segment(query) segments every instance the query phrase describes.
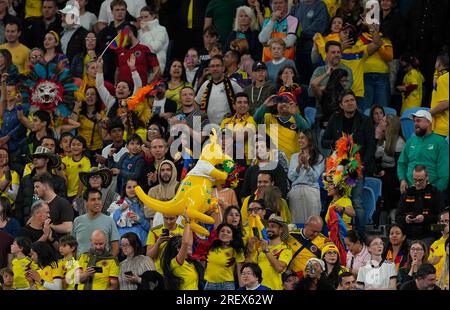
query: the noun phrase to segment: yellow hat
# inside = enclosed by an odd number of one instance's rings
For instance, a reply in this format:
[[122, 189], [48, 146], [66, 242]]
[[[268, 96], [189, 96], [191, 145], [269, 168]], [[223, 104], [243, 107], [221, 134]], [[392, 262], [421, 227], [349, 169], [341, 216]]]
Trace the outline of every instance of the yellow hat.
[[335, 251], [339, 257], [339, 251], [337, 247], [334, 243], [327, 243], [327, 245], [326, 243], [321, 251], [321, 258], [323, 259], [324, 256], [326, 252], [331, 251]]

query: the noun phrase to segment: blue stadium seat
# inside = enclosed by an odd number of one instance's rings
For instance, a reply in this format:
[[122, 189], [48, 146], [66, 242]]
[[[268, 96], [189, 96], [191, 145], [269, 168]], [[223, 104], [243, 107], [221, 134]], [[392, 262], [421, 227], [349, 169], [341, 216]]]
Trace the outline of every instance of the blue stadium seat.
[[374, 193], [370, 187], [364, 186], [363, 191], [363, 195], [362, 200], [363, 198], [363, 204], [365, 208], [366, 224], [372, 224], [373, 222], [372, 218], [376, 208], [376, 200], [375, 195]]
[[309, 123], [311, 128], [314, 125], [316, 112], [316, 108], [310, 107], [305, 107], [304, 111], [305, 117]]
[[429, 108], [421, 107], [417, 107], [419, 108], [414, 108], [408, 109], [404, 111], [401, 117], [401, 125], [403, 134], [406, 140], [408, 140], [414, 133], [414, 121], [409, 118], [409, 115], [418, 111], [419, 110], [425, 110], [429, 111]]
[[382, 182], [380, 179], [372, 177], [366, 177], [364, 180], [364, 186], [371, 188], [374, 193], [376, 201], [379, 197], [383, 196], [382, 195]]
[[[386, 115], [397, 115], [397, 111], [393, 108], [387, 107], [383, 107], [385, 114]], [[370, 116], [370, 112], [371, 108], [367, 108], [364, 112], [364, 115], [369, 117]]]

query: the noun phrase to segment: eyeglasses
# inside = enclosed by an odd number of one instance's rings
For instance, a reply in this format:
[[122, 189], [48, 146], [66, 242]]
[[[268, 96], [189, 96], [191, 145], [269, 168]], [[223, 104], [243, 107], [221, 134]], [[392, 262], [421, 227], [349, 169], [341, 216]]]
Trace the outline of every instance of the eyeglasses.
[[413, 252], [422, 252], [425, 251], [421, 248], [411, 248], [410, 251]]
[[249, 213], [258, 212], [259, 210], [263, 210], [263, 208], [258, 207], [256, 208], [249, 208], [248, 211]]
[[427, 180], [425, 179], [414, 179], [416, 178], [413, 179], [414, 183], [423, 183]]
[[159, 129], [157, 128], [148, 128], [148, 132], [149, 131], [159, 132]]
[[94, 41], [98, 38], [94, 37], [87, 37], [84, 39], [89, 40], [90, 40]]

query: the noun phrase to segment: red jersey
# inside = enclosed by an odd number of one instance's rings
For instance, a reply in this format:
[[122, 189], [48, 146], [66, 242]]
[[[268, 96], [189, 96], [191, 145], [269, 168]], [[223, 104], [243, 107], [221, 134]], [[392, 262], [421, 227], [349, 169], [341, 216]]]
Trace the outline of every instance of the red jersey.
[[131, 72], [128, 66], [127, 61], [132, 53], [136, 58], [136, 69], [139, 74], [142, 81], [142, 85], [147, 85], [147, 81], [148, 73], [152, 68], [159, 66], [159, 63], [155, 54], [151, 52], [147, 46], [141, 44], [137, 44], [136, 46], [130, 49], [123, 48], [119, 48], [115, 51], [116, 53], [116, 63], [119, 70], [119, 74], [118, 81], [126, 81], [132, 85], [134, 84], [132, 79]]

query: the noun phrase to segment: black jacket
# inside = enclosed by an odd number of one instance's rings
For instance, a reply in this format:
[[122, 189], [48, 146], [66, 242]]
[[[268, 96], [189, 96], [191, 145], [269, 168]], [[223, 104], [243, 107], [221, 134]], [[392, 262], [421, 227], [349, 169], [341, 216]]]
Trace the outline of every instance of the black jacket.
[[52, 30], [60, 35], [62, 32], [61, 19], [56, 15], [56, 19], [46, 27], [46, 25], [44, 22], [43, 17], [30, 17], [25, 20], [23, 29], [22, 34], [22, 38], [21, 42], [29, 48], [31, 49], [35, 47], [43, 48], [43, 44], [46, 33]]
[[397, 9], [391, 11], [386, 17], [381, 19], [381, 32], [383, 35], [391, 40], [393, 47], [394, 55], [394, 59], [398, 59], [404, 53], [407, 41], [407, 27], [406, 20], [401, 16], [399, 11]]
[[[430, 183], [422, 190], [416, 190], [414, 186], [408, 188], [406, 192], [401, 197], [398, 209], [396, 215], [396, 223], [400, 224], [405, 228], [408, 239], [420, 239], [433, 236], [430, 225], [437, 222], [439, 214], [443, 208], [443, 202], [441, 193], [434, 187]], [[407, 224], [405, 219], [408, 214], [414, 215], [414, 217], [420, 214], [424, 215], [424, 221], [421, 223], [415, 223]]]
[[[33, 177], [35, 176], [35, 170], [33, 169], [31, 173], [22, 178], [19, 189], [17, 197], [15, 204], [15, 216], [22, 226], [26, 223], [30, 215], [31, 207], [33, 201], [34, 191]], [[62, 177], [55, 175], [51, 174], [53, 180], [54, 190], [57, 195], [67, 200], [67, 186], [65, 181]]]
[[68, 43], [67, 49], [66, 51], [66, 55], [70, 63], [72, 63], [73, 58], [82, 50], [85, 43], [83, 42], [88, 32], [85, 28], [80, 26], [72, 35]]
[[[357, 109], [353, 122], [353, 126], [351, 132], [353, 135], [354, 142], [361, 146], [360, 153], [363, 166], [363, 172], [365, 176], [371, 175], [375, 168], [375, 163], [374, 156], [376, 148], [374, 129], [369, 118], [363, 115]], [[322, 147], [326, 149], [335, 149], [335, 142], [342, 137], [344, 116], [343, 112], [338, 112], [331, 116], [331, 117], [322, 139]]]

